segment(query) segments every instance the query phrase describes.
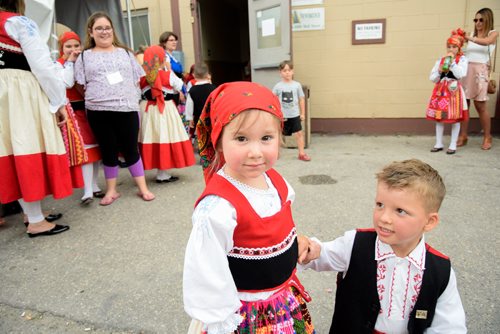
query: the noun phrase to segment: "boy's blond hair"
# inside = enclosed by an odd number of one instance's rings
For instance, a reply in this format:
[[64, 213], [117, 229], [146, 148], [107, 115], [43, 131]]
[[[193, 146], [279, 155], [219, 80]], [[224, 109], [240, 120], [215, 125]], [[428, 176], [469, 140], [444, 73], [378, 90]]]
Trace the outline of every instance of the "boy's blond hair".
[[377, 180], [386, 184], [389, 188], [414, 191], [420, 195], [425, 207], [428, 212], [438, 212], [445, 195], [446, 189], [443, 180], [437, 171], [429, 165], [417, 159], [409, 159], [411, 160], [396, 161], [384, 167], [376, 176]]

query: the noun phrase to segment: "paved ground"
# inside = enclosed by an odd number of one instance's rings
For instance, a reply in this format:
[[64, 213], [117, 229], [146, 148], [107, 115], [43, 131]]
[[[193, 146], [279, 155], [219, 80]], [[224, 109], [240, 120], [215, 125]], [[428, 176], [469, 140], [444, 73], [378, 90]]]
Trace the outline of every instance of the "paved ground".
[[[6, 226], [0, 227], [0, 333], [185, 333], [189, 319], [183, 311], [181, 286], [184, 249], [191, 229], [190, 217], [194, 201], [204, 188], [200, 166], [174, 171], [182, 180], [172, 184], [158, 184], [151, 182], [151, 189], [158, 195], [155, 201], [147, 203], [138, 199], [127, 171], [121, 170], [119, 180], [122, 197], [110, 207], [101, 207], [94, 203], [88, 209], [78, 206], [79, 191], [72, 197], [60, 201], [44, 200], [45, 208], [64, 213], [62, 222], [71, 225], [70, 231], [57, 236], [31, 239], [27, 237], [19, 215], [8, 217]], [[374, 137], [350, 135], [336, 136], [314, 135], [308, 150], [313, 159], [310, 163], [296, 161], [296, 150], [284, 149], [277, 168], [295, 188], [297, 195], [293, 208], [299, 232], [329, 240], [352, 228], [371, 226], [371, 212], [375, 187], [374, 173], [389, 162], [414, 157], [426, 161], [440, 171], [445, 180], [448, 192], [441, 211], [441, 225], [427, 236], [429, 243], [452, 258], [471, 333], [498, 333], [500, 328], [499, 305], [500, 297], [500, 268], [496, 263], [499, 255], [500, 179], [500, 139], [495, 139], [493, 150], [486, 152], [480, 150], [480, 138], [471, 138], [468, 145], [453, 156], [428, 151], [433, 146], [434, 137], [386, 136]], [[310, 306], [318, 333], [327, 333], [331, 317], [335, 288], [335, 273], [304, 272], [300, 276], [314, 299]], [[147, 178], [154, 179], [154, 173], [148, 173]]]

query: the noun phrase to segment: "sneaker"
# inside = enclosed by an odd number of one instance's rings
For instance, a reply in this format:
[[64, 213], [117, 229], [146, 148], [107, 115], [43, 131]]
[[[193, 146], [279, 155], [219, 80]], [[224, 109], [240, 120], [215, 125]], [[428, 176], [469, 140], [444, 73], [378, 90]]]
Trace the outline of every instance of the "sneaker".
[[302, 161], [309, 161], [312, 159], [305, 153], [303, 154], [299, 154], [298, 159]]

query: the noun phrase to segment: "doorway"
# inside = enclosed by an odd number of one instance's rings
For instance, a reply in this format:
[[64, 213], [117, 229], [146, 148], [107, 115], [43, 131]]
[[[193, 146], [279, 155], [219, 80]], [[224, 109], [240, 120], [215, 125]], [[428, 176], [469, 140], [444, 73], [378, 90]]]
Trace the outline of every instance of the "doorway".
[[208, 66], [212, 75], [212, 81], [215, 85], [219, 85], [225, 82], [238, 81], [251, 81], [250, 54], [248, 0], [193, 0], [193, 7], [195, 19], [194, 34], [197, 35], [198, 43], [195, 42], [195, 57], [197, 62], [205, 62]]

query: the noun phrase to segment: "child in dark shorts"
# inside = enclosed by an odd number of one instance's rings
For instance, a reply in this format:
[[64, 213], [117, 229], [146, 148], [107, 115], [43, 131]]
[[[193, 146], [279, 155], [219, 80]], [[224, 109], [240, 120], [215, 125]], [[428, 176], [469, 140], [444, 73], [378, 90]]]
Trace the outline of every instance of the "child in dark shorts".
[[302, 86], [299, 82], [293, 80], [293, 63], [290, 61], [282, 61], [279, 66], [281, 81], [276, 84], [273, 89], [273, 93], [278, 96], [284, 116], [284, 120], [283, 135], [287, 136], [294, 135], [296, 139], [299, 152], [298, 159], [304, 161], [310, 161], [311, 159], [304, 151], [305, 144], [304, 135], [302, 129], [301, 123], [305, 118], [305, 97]]

